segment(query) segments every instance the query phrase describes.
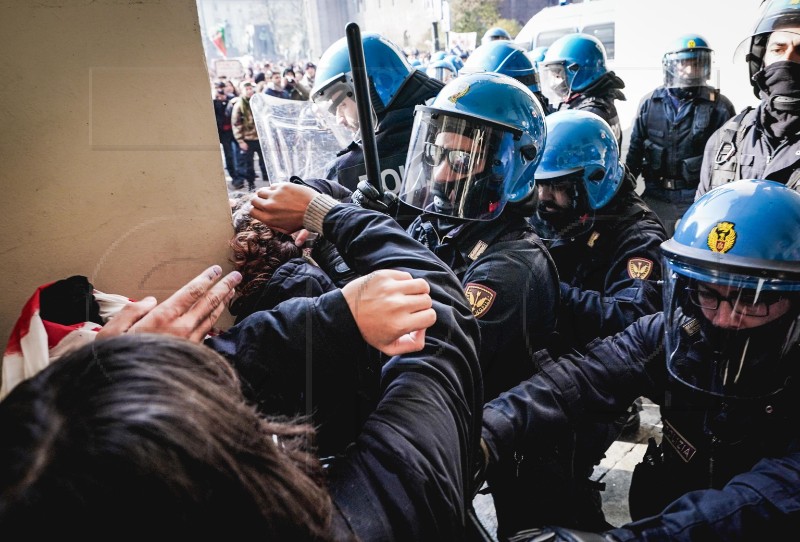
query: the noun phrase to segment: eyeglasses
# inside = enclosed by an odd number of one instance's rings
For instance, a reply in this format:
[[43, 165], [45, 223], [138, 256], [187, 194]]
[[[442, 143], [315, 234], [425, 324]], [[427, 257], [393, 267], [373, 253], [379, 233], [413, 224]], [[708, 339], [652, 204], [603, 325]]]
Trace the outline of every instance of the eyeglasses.
[[757, 299], [754, 291], [737, 290], [726, 297], [713, 290], [705, 288], [687, 288], [691, 302], [698, 307], [710, 310], [718, 310], [721, 301], [726, 301], [735, 313], [746, 316], [764, 317], [769, 315], [769, 307], [784, 298], [781, 292], [761, 292]]
[[425, 143], [423, 150], [423, 160], [427, 165], [434, 166], [438, 166], [446, 156], [452, 170], [457, 173], [468, 173], [473, 162], [472, 154], [466, 151], [447, 148], [430, 143]]

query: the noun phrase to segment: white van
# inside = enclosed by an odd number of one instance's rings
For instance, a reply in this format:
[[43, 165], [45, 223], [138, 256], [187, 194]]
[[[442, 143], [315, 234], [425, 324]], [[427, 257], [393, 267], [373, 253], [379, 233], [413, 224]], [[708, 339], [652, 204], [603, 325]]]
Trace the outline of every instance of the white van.
[[737, 109], [758, 103], [750, 85], [746, 63], [741, 59], [734, 65], [733, 54], [740, 42], [750, 34], [757, 20], [759, 2], [755, 0], [589, 0], [584, 2], [548, 7], [535, 14], [516, 36], [515, 41], [529, 50], [541, 46], [548, 46], [561, 36], [571, 33], [582, 32], [595, 36], [604, 44], [608, 58], [608, 67], [623, 79], [626, 85], [623, 91], [628, 100], [616, 102], [624, 134], [622, 156], [624, 161], [630, 129], [642, 97], [664, 82], [661, 61], [664, 53], [679, 36], [690, 33], [696, 33], [704, 37], [714, 51], [714, 62], [720, 91], [732, 101]]

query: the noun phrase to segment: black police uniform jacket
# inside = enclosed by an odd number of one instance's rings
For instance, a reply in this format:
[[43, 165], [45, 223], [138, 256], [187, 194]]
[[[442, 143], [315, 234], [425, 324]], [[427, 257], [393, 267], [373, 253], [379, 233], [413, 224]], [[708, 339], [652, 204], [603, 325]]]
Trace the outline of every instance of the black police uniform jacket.
[[[477, 354], [479, 330], [459, 282], [450, 269], [409, 236], [390, 217], [349, 204], [338, 204], [325, 215], [323, 236], [335, 243], [351, 268], [363, 276], [378, 269], [400, 269], [427, 280], [437, 320], [427, 331], [422, 351], [391, 358], [381, 370], [381, 394], [377, 408], [365, 422], [355, 442], [327, 469], [330, 489], [337, 511], [333, 520], [337, 538], [345, 540], [464, 540], [465, 508], [472, 498], [471, 485], [483, 400]], [[335, 408], [337, 395], [347, 396], [355, 386], [364, 343], [340, 289], [313, 298], [303, 297], [286, 300], [271, 311], [256, 312], [220, 335], [206, 340], [206, 344], [227, 357], [240, 373], [246, 393], [260, 401], [283, 407], [276, 414], [306, 413], [307, 402], [325, 408]]]
[[641, 100], [636, 118], [631, 131], [629, 148], [626, 157], [626, 164], [635, 177], [641, 174], [648, 188], [671, 189], [695, 189], [699, 182], [705, 144], [714, 132], [736, 113], [731, 101], [710, 87], [698, 87], [683, 103], [679, 111], [675, 111], [668, 89], [662, 86], [649, 93]]
[[[660, 446], [664, 457], [658, 482], [642, 489], [638, 499], [649, 495], [657, 502], [663, 502], [665, 508], [647, 511], [652, 515], [606, 532], [620, 542], [635, 540], [661, 541], [762, 540], [777, 538], [800, 529], [800, 392], [797, 388], [797, 370], [781, 394], [741, 408], [707, 404], [689, 396], [683, 387], [669, 377], [665, 362], [663, 312], [643, 317], [617, 335], [592, 343], [584, 356], [572, 355], [553, 361], [543, 351], [539, 356], [540, 372], [485, 406], [482, 433], [494, 461], [519, 453], [536, 454], [547, 449], [557, 449], [573, 436], [570, 428], [584, 420], [610, 420], [642, 394], [661, 406], [665, 434]], [[632, 512], [636, 505], [631, 494]]]
[[492, 398], [533, 374], [535, 369], [531, 362], [534, 353], [547, 345], [556, 326], [556, 308], [558, 304], [558, 273], [542, 242], [524, 218], [508, 207], [499, 217], [491, 221], [466, 223], [452, 230], [441, 239], [429, 218], [421, 216], [409, 228], [410, 234], [425, 244], [456, 273], [461, 280], [464, 291], [481, 328], [480, 362], [483, 370], [485, 398]]
[[[744, 110], [731, 119], [711, 136], [705, 147], [700, 182], [697, 189], [695, 200], [717, 186], [737, 179], [768, 179], [785, 184], [796, 190], [800, 189], [800, 132], [789, 135], [779, 140], [770, 136], [763, 126], [762, 119], [764, 114], [765, 102], [761, 102], [758, 107]], [[721, 144], [725, 135], [726, 130], [730, 130], [733, 147]]]
[[618, 332], [641, 316], [661, 310], [661, 294], [655, 283], [661, 278], [660, 245], [666, 238], [664, 227], [656, 215], [630, 187], [631, 183], [628, 177], [613, 200], [596, 214], [591, 228], [572, 238], [554, 240], [548, 247], [557, 267], [561, 283], [561, 302], [558, 314], [558, 334], [570, 347], [580, 349], [591, 340]]

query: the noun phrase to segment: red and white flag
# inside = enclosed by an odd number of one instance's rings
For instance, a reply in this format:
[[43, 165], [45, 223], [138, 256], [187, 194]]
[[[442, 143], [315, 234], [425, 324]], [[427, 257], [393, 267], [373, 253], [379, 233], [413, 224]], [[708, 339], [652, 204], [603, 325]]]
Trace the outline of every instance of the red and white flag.
[[66, 325], [42, 319], [40, 315], [41, 292], [55, 283], [49, 283], [38, 288], [24, 306], [7, 343], [2, 362], [2, 384], [0, 388], [0, 401], [20, 382], [35, 375], [67, 351], [92, 341], [104, 323], [132, 300], [124, 296], [104, 293], [94, 289], [92, 295], [99, 306], [100, 322], [84, 321]]

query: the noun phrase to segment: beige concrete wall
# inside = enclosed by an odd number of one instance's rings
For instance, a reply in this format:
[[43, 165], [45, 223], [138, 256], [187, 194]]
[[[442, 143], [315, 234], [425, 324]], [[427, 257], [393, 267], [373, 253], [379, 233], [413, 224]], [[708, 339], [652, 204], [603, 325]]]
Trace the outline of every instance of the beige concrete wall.
[[225, 184], [194, 0], [42, 0], [30, 3], [5, 0], [0, 3], [0, 33], [3, 45], [0, 61], [0, 86], [3, 98], [0, 119], [0, 271], [4, 284], [0, 313], [0, 342], [4, 345], [23, 304], [39, 285], [77, 274], [86, 275], [98, 290], [138, 298], [152, 294], [161, 300], [208, 265], [218, 263], [229, 269], [227, 243], [232, 231]]

